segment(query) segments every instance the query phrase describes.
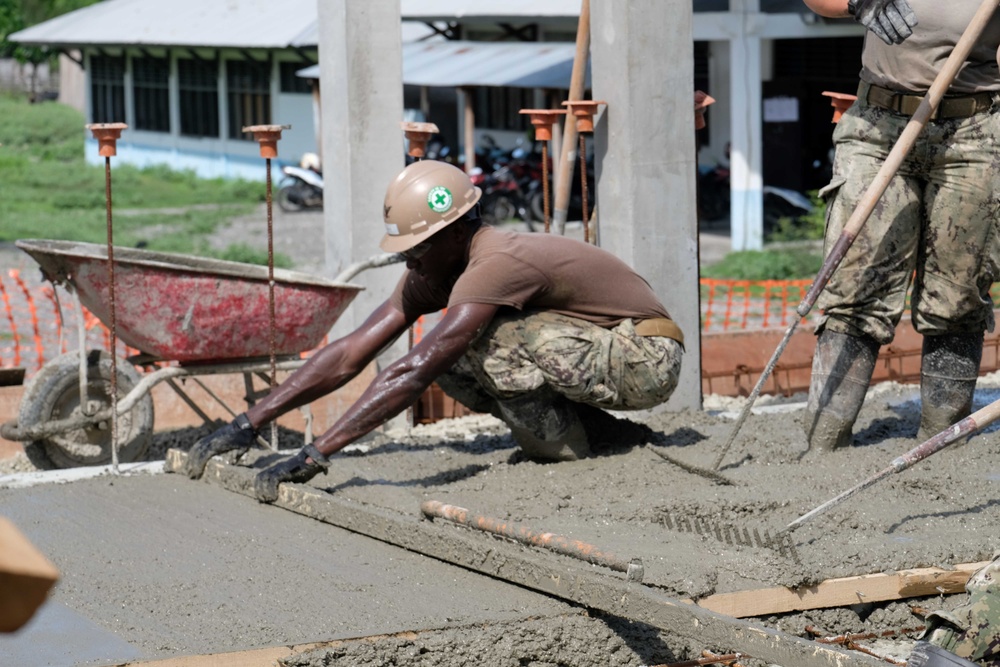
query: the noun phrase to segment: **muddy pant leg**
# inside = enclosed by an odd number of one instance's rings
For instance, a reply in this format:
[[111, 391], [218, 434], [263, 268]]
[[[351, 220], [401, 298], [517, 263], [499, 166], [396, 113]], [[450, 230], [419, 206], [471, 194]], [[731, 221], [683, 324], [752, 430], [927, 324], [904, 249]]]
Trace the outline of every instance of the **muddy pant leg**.
[[[610, 331], [582, 321], [549, 312], [498, 317], [455, 366], [437, 381], [444, 391], [472, 409], [491, 412], [505, 421], [526, 453], [533, 458], [564, 460], [582, 457], [589, 451], [588, 425], [603, 425], [607, 420], [596, 419], [595, 412], [602, 412], [587, 405], [619, 409], [641, 409], [666, 401], [676, 386], [682, 354], [682, 347], [671, 339], [636, 336], [632, 322], [625, 322]], [[641, 440], [646, 431], [632, 439]]]
[[491, 326], [469, 350], [470, 366], [487, 393], [500, 398], [512, 397], [546, 386], [572, 401], [615, 410], [646, 409], [665, 402], [676, 388], [683, 350], [677, 342], [667, 338], [638, 336], [631, 321], [626, 321], [613, 329], [605, 329], [581, 320], [549, 312], [542, 312], [497, 318]]
[[487, 413], [502, 419], [495, 396], [491, 395], [479, 380], [472, 366], [472, 359], [467, 355], [461, 358], [449, 371], [438, 377], [436, 381], [445, 394], [474, 412]]
[[[916, 267], [921, 225], [921, 168], [908, 158], [889, 184], [873, 213], [861, 229], [816, 304], [823, 312], [817, 327], [817, 333], [825, 329], [858, 337], [866, 335], [882, 345], [890, 342], [904, 309], [906, 292]], [[906, 124], [907, 119], [873, 107], [855, 105], [842, 118], [835, 131], [836, 154], [833, 180], [820, 194], [828, 203], [825, 243], [827, 254], [841, 237], [847, 223]]]
[[989, 291], [990, 287], [998, 278], [998, 245], [997, 230], [1000, 160], [996, 147], [1000, 137], [1000, 114], [985, 113], [968, 118], [931, 123], [924, 131], [924, 139], [921, 143], [923, 161], [929, 165], [922, 204], [926, 215], [921, 235], [920, 260], [914, 285], [912, 303], [914, 328], [926, 337], [954, 334], [978, 334], [993, 329], [993, 306]]

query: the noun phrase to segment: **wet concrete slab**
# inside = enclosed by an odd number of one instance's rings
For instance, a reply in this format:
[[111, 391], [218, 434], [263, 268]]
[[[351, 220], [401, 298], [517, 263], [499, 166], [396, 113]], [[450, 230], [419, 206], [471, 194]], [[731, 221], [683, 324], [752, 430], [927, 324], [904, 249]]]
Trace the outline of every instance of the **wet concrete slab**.
[[[243, 650], [256, 647], [283, 645], [565, 613], [573, 607], [541, 595], [272, 507], [178, 475], [141, 475], [132, 477], [102, 477], [66, 483], [0, 490], [0, 513], [9, 518], [60, 569], [61, 575], [45, 611], [34, 618], [30, 636], [0, 636], [0, 663], [43, 667], [72, 664], [105, 665], [131, 660]], [[27, 641], [34, 645], [37, 657], [29, 661], [9, 660]]]

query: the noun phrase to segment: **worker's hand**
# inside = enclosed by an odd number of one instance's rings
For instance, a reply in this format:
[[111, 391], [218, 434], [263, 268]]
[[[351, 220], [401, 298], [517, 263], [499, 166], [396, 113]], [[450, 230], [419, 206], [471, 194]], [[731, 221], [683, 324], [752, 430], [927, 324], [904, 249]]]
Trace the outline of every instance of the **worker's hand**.
[[912, 28], [918, 24], [917, 17], [906, 0], [849, 0], [848, 10], [855, 20], [863, 25], [887, 44], [899, 44], [912, 34]]
[[257, 434], [244, 413], [237, 416], [233, 421], [198, 441], [189, 450], [183, 470], [191, 479], [198, 479], [202, 474], [209, 459], [216, 455], [231, 451], [236, 451], [240, 454], [244, 453], [255, 443]]
[[295, 455], [272, 465], [259, 473], [256, 477], [254, 483], [255, 496], [261, 502], [270, 503], [277, 499], [278, 493], [278, 487], [281, 482], [306, 482], [321, 472], [326, 474], [326, 470], [330, 465], [329, 459], [318, 451], [313, 445], [307, 445]]

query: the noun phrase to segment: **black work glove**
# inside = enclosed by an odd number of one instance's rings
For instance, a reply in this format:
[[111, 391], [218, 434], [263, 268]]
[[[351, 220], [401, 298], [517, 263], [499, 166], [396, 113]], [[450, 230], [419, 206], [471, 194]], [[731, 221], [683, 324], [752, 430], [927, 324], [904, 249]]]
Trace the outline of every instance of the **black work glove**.
[[[294, 482], [306, 482], [321, 472], [325, 475], [330, 465], [329, 459], [321, 453], [312, 445], [307, 445], [295, 455], [272, 465], [258, 473], [254, 481], [254, 490], [256, 498], [261, 502], [268, 503], [273, 502], [277, 499], [279, 483], [287, 481]], [[311, 463], [307, 462], [307, 458], [312, 459]]]
[[855, 19], [887, 44], [899, 44], [912, 34], [912, 28], [918, 24], [917, 17], [906, 0], [849, 0], [848, 11]]
[[239, 454], [245, 453], [256, 441], [257, 433], [248, 420], [244, 412], [236, 417], [234, 421], [197, 441], [189, 450], [183, 470], [192, 480], [200, 478], [209, 459], [216, 455], [231, 451], [238, 450]]

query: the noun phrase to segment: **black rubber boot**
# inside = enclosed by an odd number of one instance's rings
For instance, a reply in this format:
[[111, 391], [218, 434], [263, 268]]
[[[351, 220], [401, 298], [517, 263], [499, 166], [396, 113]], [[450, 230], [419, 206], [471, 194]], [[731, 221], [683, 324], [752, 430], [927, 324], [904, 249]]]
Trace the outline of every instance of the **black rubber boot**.
[[589, 455], [590, 448], [586, 432], [573, 403], [564, 397], [551, 391], [541, 391], [514, 398], [497, 400], [502, 419], [510, 429], [513, 436], [526, 456], [534, 460], [565, 461], [581, 459]]
[[214, 456], [231, 451], [237, 451], [241, 454], [246, 452], [256, 441], [257, 433], [248, 420], [245, 413], [241, 413], [230, 423], [197, 441], [189, 450], [183, 471], [192, 479], [200, 478], [208, 461]]
[[824, 330], [818, 337], [813, 362], [807, 410], [806, 432], [810, 450], [830, 450], [851, 445], [853, 437], [853, 427], [864, 401], [871, 379], [880, 345], [870, 337], [860, 337]]
[[940, 336], [925, 336], [923, 340], [921, 370], [921, 419], [917, 439], [924, 441], [953, 425], [970, 414], [983, 350], [983, 333], [970, 334], [952, 334]]

